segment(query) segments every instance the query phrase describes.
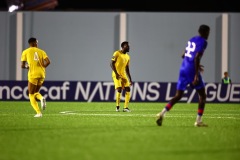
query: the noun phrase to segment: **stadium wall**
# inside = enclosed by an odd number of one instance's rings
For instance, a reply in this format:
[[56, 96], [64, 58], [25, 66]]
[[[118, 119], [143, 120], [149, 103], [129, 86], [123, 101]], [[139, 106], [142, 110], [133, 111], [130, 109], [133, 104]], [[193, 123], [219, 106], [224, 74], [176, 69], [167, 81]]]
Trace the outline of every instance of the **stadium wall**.
[[[180, 56], [185, 46], [187, 40], [192, 36], [197, 34], [198, 26], [203, 23], [208, 24], [211, 28], [208, 47], [202, 60], [202, 64], [206, 67], [203, 75], [205, 82], [212, 83], [217, 83], [221, 81], [222, 73], [222, 48], [222, 44], [227, 44], [227, 67], [233, 82], [240, 83], [240, 65], [239, 61], [240, 57], [238, 53], [240, 49], [238, 38], [240, 35], [240, 13], [228, 13], [228, 23], [227, 38], [222, 40], [222, 17], [223, 13], [187, 13], [141, 12], [126, 12], [126, 40], [130, 41], [130, 46], [131, 64], [130, 68], [133, 81], [152, 82], [177, 82], [178, 71], [181, 61]], [[22, 47], [23, 49], [28, 47], [27, 41], [29, 37], [33, 36], [38, 38], [39, 42], [39, 47], [45, 50], [48, 54], [52, 62], [47, 71], [46, 81], [111, 81], [111, 70], [109, 63], [113, 53], [120, 45], [121, 33], [119, 12], [22, 12], [23, 16]], [[17, 80], [16, 73], [21, 66], [16, 66], [18, 59], [20, 53], [16, 53], [17, 49], [16, 47], [20, 42], [16, 40], [18, 26], [16, 13], [0, 12], [0, 58], [0, 80]], [[27, 70], [22, 71], [22, 80], [27, 80]]]

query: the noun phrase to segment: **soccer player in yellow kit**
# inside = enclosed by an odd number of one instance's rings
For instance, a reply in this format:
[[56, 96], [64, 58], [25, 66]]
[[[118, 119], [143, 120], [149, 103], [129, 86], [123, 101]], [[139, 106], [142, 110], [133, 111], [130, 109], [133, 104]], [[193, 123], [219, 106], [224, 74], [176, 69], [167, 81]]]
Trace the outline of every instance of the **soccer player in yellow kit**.
[[129, 42], [125, 41], [121, 43], [121, 50], [118, 50], [113, 53], [113, 57], [112, 57], [110, 65], [112, 69], [112, 76], [114, 83], [116, 91], [117, 89], [116, 98], [116, 111], [119, 112], [120, 110], [120, 100], [121, 94], [123, 89], [125, 89], [125, 101], [124, 105], [123, 112], [130, 112], [130, 110], [128, 107], [129, 102], [130, 98], [130, 86], [132, 85], [132, 81], [130, 72], [129, 68], [130, 60], [130, 56], [128, 53], [130, 49]]
[[38, 41], [37, 39], [32, 37], [28, 40], [29, 46], [30, 47], [26, 49], [22, 52], [21, 61], [22, 62], [21, 67], [24, 69], [28, 69], [28, 89], [30, 102], [37, 114], [33, 117], [39, 118], [37, 117], [42, 117], [42, 113], [40, 109], [36, 100], [40, 100], [42, 109], [45, 110], [46, 104], [46, 100], [39, 92], [40, 89], [45, 79], [46, 74], [45, 72], [45, 68], [50, 64], [50, 60], [47, 55], [45, 51], [38, 48]]

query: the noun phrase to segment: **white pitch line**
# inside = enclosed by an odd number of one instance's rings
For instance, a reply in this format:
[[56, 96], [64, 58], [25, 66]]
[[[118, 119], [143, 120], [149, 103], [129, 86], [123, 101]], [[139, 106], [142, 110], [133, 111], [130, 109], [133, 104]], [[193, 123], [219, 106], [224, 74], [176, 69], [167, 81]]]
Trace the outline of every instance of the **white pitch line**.
[[[91, 113], [81, 113], [74, 111], [64, 111], [60, 112], [61, 114], [66, 115], [72, 115], [89, 116], [103, 116], [120, 117], [126, 116], [129, 117], [156, 117], [156, 114], [135, 114], [129, 113], [123, 114], [115, 113], [111, 114]], [[217, 119], [215, 118], [220, 119], [240, 119], [240, 118], [231, 116], [231, 115], [235, 115], [235, 116], [238, 114], [221, 114], [223, 115], [227, 115], [227, 117], [225, 116], [221, 116], [218, 114], [215, 116], [211, 116], [205, 115], [204, 118]], [[177, 118], [181, 117], [179, 118], [189, 117], [194, 118], [195, 116], [196, 115], [184, 114], [175, 114], [173, 115], [166, 115], [165, 117]]]

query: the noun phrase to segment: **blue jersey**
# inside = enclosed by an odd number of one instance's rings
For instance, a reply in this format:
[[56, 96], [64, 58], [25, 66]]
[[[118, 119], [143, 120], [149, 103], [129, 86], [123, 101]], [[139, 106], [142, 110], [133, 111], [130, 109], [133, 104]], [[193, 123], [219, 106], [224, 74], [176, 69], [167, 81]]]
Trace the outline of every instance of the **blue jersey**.
[[[198, 53], [202, 53], [202, 55], [207, 47], [207, 41], [203, 38], [200, 36], [196, 36], [194, 37], [193, 37], [189, 40], [185, 49], [185, 53], [184, 56], [180, 69], [178, 82], [177, 87], [178, 90], [185, 90], [188, 84], [190, 84], [193, 82], [195, 74], [195, 64], [194, 60], [197, 54]], [[199, 74], [199, 83], [195, 86], [194, 87], [195, 89], [199, 89], [205, 86], [199, 71], [198, 76]]]

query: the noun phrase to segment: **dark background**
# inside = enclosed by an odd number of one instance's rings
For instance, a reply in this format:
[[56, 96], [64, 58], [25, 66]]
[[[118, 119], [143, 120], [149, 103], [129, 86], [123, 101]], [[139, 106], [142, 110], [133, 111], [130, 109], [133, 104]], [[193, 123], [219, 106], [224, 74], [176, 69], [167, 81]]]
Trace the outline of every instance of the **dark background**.
[[[91, 0], [55, 0], [58, 4], [54, 8], [48, 9], [50, 8], [43, 8], [39, 10], [63, 11], [132, 11], [163, 12], [240, 12], [240, 6], [237, 2], [237, 0], [233, 1], [233, 0], [195, 0], [140, 0], [142, 1], [136, 0]], [[8, 11], [8, 6], [12, 3], [16, 3], [20, 1], [24, 2], [25, 1], [31, 2], [38, 1], [42, 0], [0, 0], [0, 11]], [[30, 10], [24, 8], [24, 5], [20, 10]], [[31, 10], [36, 10], [35, 8]], [[48, 1], [54, 1], [50, 0]]]

